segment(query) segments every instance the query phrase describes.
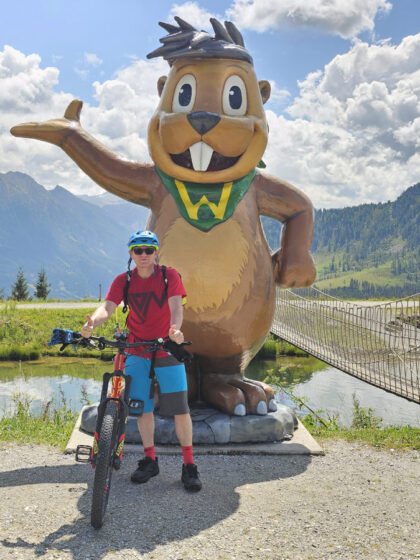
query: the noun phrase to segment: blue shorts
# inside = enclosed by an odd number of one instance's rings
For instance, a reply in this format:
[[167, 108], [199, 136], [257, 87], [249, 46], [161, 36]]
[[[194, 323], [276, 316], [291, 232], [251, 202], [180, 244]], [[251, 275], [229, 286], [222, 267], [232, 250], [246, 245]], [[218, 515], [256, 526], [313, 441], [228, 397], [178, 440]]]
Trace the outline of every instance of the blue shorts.
[[[172, 356], [166, 356], [161, 358], [157, 358], [155, 364], [155, 377], [159, 386], [159, 414], [165, 416], [171, 416], [181, 414], [189, 413], [186, 375], [185, 366], [179, 362]], [[149, 377], [150, 367], [151, 360], [128, 353], [125, 366], [125, 374], [131, 375], [132, 379], [130, 393], [130, 398], [144, 401], [144, 413], [154, 412], [154, 398], [149, 398], [151, 381]], [[129, 413], [136, 415], [133, 409]]]

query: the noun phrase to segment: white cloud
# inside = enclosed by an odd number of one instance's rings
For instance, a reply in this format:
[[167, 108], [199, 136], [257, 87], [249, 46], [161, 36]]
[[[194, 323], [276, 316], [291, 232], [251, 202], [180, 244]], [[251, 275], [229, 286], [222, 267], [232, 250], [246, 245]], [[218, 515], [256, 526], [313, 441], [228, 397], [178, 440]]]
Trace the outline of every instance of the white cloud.
[[89, 71], [87, 68], [83, 68], [80, 66], [76, 65], [74, 68], [74, 72], [83, 80], [85, 80], [87, 79], [89, 75]]
[[[337, 56], [321, 70], [310, 74], [299, 84], [300, 94], [292, 100], [287, 92], [276, 88], [274, 81], [272, 101], [266, 106], [270, 130], [269, 143], [264, 158], [269, 172], [289, 181], [308, 193], [316, 207], [335, 207], [392, 199], [409, 186], [419, 181], [420, 157], [419, 153], [420, 123], [420, 35], [405, 37], [398, 46], [387, 43], [371, 45], [358, 41], [344, 54]], [[11, 137], [9, 127], [21, 122], [61, 117], [67, 105], [73, 98], [72, 94], [55, 91], [59, 76], [58, 68], [43, 68], [39, 55], [27, 55], [7, 46], [0, 54], [0, 171], [18, 170], [29, 173], [41, 184], [50, 187], [60, 184], [78, 193], [93, 194], [101, 191], [59, 148], [39, 141]], [[106, 146], [123, 157], [138, 161], [150, 161], [146, 141], [148, 123], [158, 101], [156, 84], [159, 76], [168, 72], [167, 63], [160, 59], [150, 61], [136, 60], [109, 80], [94, 82], [96, 106], [85, 104], [81, 117], [82, 127]]]
[[158, 77], [167, 74], [168, 66], [166, 62], [161, 59], [155, 59], [149, 62], [139, 60], [118, 72], [114, 79], [103, 82], [94, 82], [95, 96], [99, 106], [90, 108], [89, 119], [86, 123], [86, 128], [96, 135], [102, 135], [108, 146], [127, 157], [139, 161], [150, 161], [146, 141], [148, 124], [158, 102], [157, 85]]
[[[0, 172], [17, 170], [28, 173], [48, 189], [60, 184], [77, 193], [94, 194], [101, 190], [59, 148], [40, 141], [13, 137], [9, 131], [12, 126], [26, 121], [41, 121], [63, 116], [65, 109], [73, 98], [73, 94], [54, 91], [60, 74], [57, 68], [42, 68], [40, 56], [33, 54], [27, 56], [12, 47], [6, 47], [0, 54]], [[82, 126], [90, 133], [112, 150], [126, 158], [138, 161], [150, 161], [146, 140], [148, 123], [158, 101], [156, 80], [168, 71], [168, 64], [161, 60], [145, 61], [139, 60], [117, 73], [114, 79], [94, 83], [97, 106], [84, 105], [81, 116]]]
[[420, 147], [420, 117], [418, 117], [406, 125], [399, 128], [395, 133], [397, 139], [401, 144], [406, 145], [415, 145], [416, 147]]
[[418, 145], [420, 129], [420, 71], [417, 66], [420, 55], [420, 35], [406, 37], [397, 47], [387, 43], [371, 46], [357, 41], [347, 53], [336, 57], [321, 71], [310, 74], [300, 85], [300, 94], [287, 109], [288, 118], [269, 112], [270, 140], [264, 160], [269, 164], [269, 170], [303, 188], [312, 198], [316, 206], [338, 206], [393, 199], [406, 188], [420, 180]]
[[227, 12], [227, 16], [233, 19], [238, 25], [240, 29], [251, 29], [262, 32], [272, 29], [277, 29], [287, 26], [299, 27], [304, 26], [318, 28], [327, 32], [339, 35], [345, 38], [355, 37], [362, 31], [373, 30], [375, 16], [380, 12], [388, 12], [393, 5], [387, 0], [285, 0], [274, 2], [270, 0], [234, 0], [233, 5]]
[[77, 62], [74, 67], [75, 72], [82, 80], [86, 80], [89, 76], [91, 70], [100, 66], [104, 61], [98, 57], [95, 53], [90, 53], [84, 52], [82, 59]]
[[199, 6], [196, 2], [190, 1], [181, 4], [174, 4], [170, 12], [171, 17], [178, 16], [198, 29], [203, 29], [208, 31], [211, 26], [209, 21], [211, 17], [222, 18], [212, 13], [208, 12]]
[[[57, 153], [58, 149], [44, 143], [31, 140], [24, 140], [13, 138], [8, 130], [14, 125], [26, 121], [45, 120], [54, 116], [62, 116], [65, 108], [72, 99], [71, 95], [54, 91], [59, 75], [58, 69], [53, 67], [41, 68], [41, 58], [36, 54], [31, 54], [27, 56], [10, 46], [6, 46], [0, 55], [0, 171], [18, 170], [29, 173], [41, 183], [53, 187], [63, 177], [72, 165], [64, 154]], [[46, 169], [54, 161], [55, 173], [52, 178]], [[49, 181], [57, 179], [54, 185]]]
[[95, 53], [84, 53], [84, 61], [89, 65], [95, 67], [100, 66], [103, 62], [103, 60], [98, 57]]
[[284, 109], [286, 105], [290, 102], [291, 95], [289, 91], [285, 89], [281, 89], [277, 87], [276, 83], [272, 80], [270, 80], [271, 91], [269, 100], [266, 106], [265, 105], [266, 110], [271, 109], [275, 111]]
[[49, 67], [42, 69], [40, 67], [40, 57], [36, 54], [25, 55], [10, 46], [5, 46], [3, 51], [0, 51], [0, 78], [1, 82], [0, 95], [0, 107], [3, 114], [12, 111], [18, 112], [26, 108], [31, 103], [43, 106], [48, 102], [50, 92], [58, 82], [58, 72], [57, 68]]

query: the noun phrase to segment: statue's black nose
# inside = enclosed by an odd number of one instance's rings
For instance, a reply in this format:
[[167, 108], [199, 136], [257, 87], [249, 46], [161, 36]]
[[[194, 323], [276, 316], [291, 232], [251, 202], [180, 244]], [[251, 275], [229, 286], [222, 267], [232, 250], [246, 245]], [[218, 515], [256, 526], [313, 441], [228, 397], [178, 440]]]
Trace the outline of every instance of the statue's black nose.
[[203, 111], [197, 111], [187, 115], [188, 120], [193, 128], [201, 135], [203, 135], [209, 131], [215, 126], [217, 125], [220, 120], [220, 116], [214, 113], [207, 112]]

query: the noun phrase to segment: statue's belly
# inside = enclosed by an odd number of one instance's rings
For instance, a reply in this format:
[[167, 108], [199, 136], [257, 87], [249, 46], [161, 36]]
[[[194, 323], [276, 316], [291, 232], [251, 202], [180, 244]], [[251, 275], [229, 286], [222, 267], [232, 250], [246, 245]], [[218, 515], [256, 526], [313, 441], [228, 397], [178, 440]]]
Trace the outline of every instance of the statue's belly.
[[229, 220], [207, 232], [203, 232], [193, 227], [181, 218], [176, 218], [164, 232], [157, 220], [155, 228], [161, 240], [160, 262], [168, 266], [172, 266], [180, 272], [187, 294], [187, 304], [185, 308], [183, 329], [187, 337], [194, 341], [194, 352], [207, 355], [227, 356], [247, 350], [266, 335], [271, 325], [274, 301], [274, 283], [270, 255], [259, 229], [250, 233], [248, 224], [244, 225], [234, 219]]

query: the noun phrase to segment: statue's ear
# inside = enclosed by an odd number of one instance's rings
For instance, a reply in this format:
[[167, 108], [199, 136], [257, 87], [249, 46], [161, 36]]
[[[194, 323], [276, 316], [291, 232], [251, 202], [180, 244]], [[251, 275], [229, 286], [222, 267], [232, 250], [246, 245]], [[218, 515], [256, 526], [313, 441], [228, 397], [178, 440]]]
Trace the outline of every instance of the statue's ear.
[[270, 97], [271, 89], [270, 83], [268, 81], [262, 80], [263, 81], [259, 81], [259, 86], [263, 104], [267, 102]]
[[167, 79], [167, 76], [162, 76], [158, 79], [157, 86], [159, 96], [163, 95], [162, 94], [163, 89]]

